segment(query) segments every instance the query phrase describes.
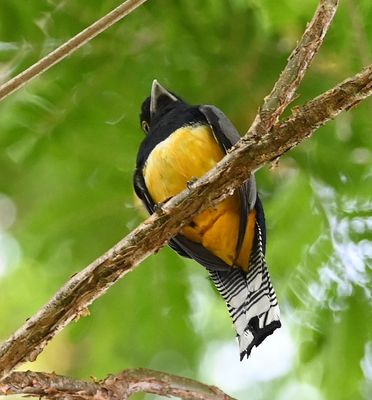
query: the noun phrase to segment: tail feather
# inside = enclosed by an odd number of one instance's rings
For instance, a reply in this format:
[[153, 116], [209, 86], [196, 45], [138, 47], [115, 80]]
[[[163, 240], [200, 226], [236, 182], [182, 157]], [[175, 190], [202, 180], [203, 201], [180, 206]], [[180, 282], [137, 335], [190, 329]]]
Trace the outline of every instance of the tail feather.
[[269, 335], [273, 333], [273, 331], [281, 326], [280, 319], [280, 313], [274, 289], [271, 282], [264, 255], [262, 243], [262, 238], [260, 226], [256, 223], [256, 238], [252, 253], [250, 257], [250, 265], [248, 273], [236, 268], [229, 271], [210, 271], [211, 278], [227, 304], [228, 309], [237, 333], [241, 359], [249, 355], [253, 346], [257, 346]]

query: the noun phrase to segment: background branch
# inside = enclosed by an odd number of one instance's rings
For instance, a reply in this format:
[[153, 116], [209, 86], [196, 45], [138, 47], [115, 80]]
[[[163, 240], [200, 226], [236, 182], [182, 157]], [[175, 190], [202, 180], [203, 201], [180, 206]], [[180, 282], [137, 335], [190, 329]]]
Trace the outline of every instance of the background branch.
[[15, 91], [19, 89], [36, 77], [44, 72], [87, 43], [99, 34], [104, 31], [130, 13], [146, 1], [147, 0], [128, 0], [95, 22], [75, 36], [24, 71], [1, 86], [0, 87], [0, 101]]
[[252, 172], [265, 163], [278, 157], [309, 136], [319, 127], [345, 110], [349, 109], [371, 94], [372, 90], [372, 65], [361, 72], [303, 106], [296, 108], [295, 114], [282, 123], [275, 125], [271, 133], [267, 133], [258, 140], [255, 136], [246, 136], [239, 141], [234, 150], [230, 153], [212, 170], [170, 201], [106, 253], [86, 268], [72, 277], [38, 313], [30, 319], [7, 340], [0, 348], [0, 377], [5, 376], [16, 366], [22, 362], [34, 360], [51, 338], [71, 321], [87, 314], [87, 307], [117, 281], [121, 277], [135, 268], [141, 261], [161, 247], [187, 223], [191, 216], [220, 201], [246, 180]]
[[147, 369], [130, 369], [115, 375], [111, 375], [104, 380], [99, 382], [90, 382], [68, 378], [63, 376], [54, 374], [28, 371], [26, 372], [14, 372], [6, 378], [0, 382], [0, 394], [6, 395], [19, 394], [36, 396], [51, 399], [61, 398], [71, 400], [94, 399], [107, 400], [126, 399], [136, 392], [143, 392], [155, 394], [163, 396], [175, 396], [187, 400], [197, 399], [200, 400], [234, 400], [233, 398], [224, 393], [219, 389], [213, 386], [208, 386], [191, 379]]

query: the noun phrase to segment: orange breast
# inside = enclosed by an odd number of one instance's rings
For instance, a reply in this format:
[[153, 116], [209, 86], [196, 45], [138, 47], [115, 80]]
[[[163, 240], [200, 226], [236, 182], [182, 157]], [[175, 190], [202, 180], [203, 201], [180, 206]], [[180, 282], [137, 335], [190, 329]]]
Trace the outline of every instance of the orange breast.
[[[146, 185], [154, 201], [158, 203], [165, 201], [185, 189], [188, 181], [202, 176], [224, 157], [224, 153], [216, 141], [210, 128], [206, 126], [199, 125], [180, 128], [153, 149], [147, 160], [143, 173]], [[190, 240], [200, 243], [215, 255], [225, 261], [228, 265], [236, 266], [248, 271], [249, 258], [253, 241], [255, 218], [255, 212], [250, 213], [243, 244], [240, 253], [236, 252], [240, 220], [240, 203], [238, 194], [234, 194], [215, 206], [194, 217], [190, 224], [182, 229], [181, 233]]]

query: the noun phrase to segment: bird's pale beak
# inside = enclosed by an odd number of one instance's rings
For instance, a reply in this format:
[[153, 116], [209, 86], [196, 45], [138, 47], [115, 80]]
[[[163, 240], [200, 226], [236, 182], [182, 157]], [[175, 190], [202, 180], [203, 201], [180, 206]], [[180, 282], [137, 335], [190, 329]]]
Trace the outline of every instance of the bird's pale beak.
[[150, 114], [153, 115], [156, 113], [159, 107], [159, 99], [164, 96], [165, 103], [166, 102], [172, 101], [177, 101], [177, 98], [166, 89], [162, 86], [159, 83], [156, 79], [155, 79], [152, 84], [151, 95], [150, 100]]

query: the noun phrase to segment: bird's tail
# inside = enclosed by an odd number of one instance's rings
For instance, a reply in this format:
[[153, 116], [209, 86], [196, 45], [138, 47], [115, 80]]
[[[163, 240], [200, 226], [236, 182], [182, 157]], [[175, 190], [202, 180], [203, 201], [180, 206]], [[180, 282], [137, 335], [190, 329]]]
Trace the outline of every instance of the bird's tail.
[[280, 319], [280, 313], [274, 289], [271, 283], [263, 251], [261, 231], [257, 223], [256, 228], [255, 242], [252, 253], [250, 257], [250, 264], [248, 273], [236, 268], [229, 271], [210, 271], [211, 278], [227, 304], [228, 309], [237, 333], [240, 351], [240, 355], [241, 361], [245, 356], [249, 357], [252, 348], [259, 345], [267, 336], [273, 333], [273, 331], [281, 326]]

